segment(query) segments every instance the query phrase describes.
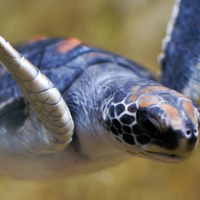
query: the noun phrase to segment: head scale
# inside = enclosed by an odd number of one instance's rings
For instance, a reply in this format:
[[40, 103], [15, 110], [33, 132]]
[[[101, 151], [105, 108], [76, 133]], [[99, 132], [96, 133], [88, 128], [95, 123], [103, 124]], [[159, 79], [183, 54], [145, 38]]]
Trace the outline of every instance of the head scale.
[[189, 99], [181, 94], [160, 85], [161, 84], [153, 85], [146, 84], [142, 86], [134, 86], [130, 89], [127, 90], [121, 89], [114, 93], [103, 108], [103, 118], [111, 138], [115, 140], [115, 144], [120, 148], [134, 155], [151, 159], [163, 162], [175, 163], [180, 162], [190, 156], [197, 145], [199, 120], [199, 111], [198, 106]]

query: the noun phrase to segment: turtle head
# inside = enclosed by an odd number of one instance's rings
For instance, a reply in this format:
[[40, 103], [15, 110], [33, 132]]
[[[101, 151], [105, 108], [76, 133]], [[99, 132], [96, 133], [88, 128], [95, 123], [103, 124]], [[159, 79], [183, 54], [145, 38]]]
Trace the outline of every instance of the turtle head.
[[159, 85], [153, 85], [155, 86], [136, 87], [132, 88], [131, 92], [127, 93], [121, 90], [115, 93], [104, 108], [103, 117], [109, 133], [116, 145], [129, 153], [139, 157], [143, 157], [162, 162], [174, 163], [178, 163], [189, 157], [193, 152], [196, 147], [198, 140], [199, 116], [199, 108], [194, 102], [187, 97], [175, 91]]

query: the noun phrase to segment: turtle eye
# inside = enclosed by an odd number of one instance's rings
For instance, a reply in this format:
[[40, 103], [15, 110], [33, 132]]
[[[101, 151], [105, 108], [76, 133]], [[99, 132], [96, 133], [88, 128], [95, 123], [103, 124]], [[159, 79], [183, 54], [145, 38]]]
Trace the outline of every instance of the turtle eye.
[[143, 110], [138, 110], [137, 113], [137, 120], [138, 124], [143, 131], [151, 136], [156, 137], [158, 137], [158, 125], [155, 119], [153, 119], [153, 117], [149, 115], [147, 111]]

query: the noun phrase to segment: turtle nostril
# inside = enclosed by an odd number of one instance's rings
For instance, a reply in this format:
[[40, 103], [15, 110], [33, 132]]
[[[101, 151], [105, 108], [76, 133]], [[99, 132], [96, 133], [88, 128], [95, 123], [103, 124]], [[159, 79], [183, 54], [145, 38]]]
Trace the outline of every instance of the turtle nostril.
[[187, 130], [186, 133], [186, 137], [188, 138], [188, 142], [189, 146], [194, 147], [192, 146], [196, 145], [198, 139], [197, 130], [195, 129], [189, 129], [191, 130]]
[[189, 139], [190, 138], [197, 137], [198, 136], [198, 132], [196, 128], [192, 127], [188, 127], [188, 128], [185, 133], [185, 136]]
[[187, 136], [190, 136], [191, 135], [191, 131], [189, 130], [187, 131], [186, 132]]

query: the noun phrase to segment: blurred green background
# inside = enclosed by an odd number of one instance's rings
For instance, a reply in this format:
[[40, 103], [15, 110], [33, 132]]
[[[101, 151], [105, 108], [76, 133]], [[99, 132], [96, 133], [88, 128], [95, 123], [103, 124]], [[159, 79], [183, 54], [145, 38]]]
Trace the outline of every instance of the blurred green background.
[[[156, 57], [160, 52], [162, 39], [165, 35], [165, 29], [170, 16], [174, 0], [70, 0], [36, 0], [32, 1], [24, 0], [0, 0], [0, 34], [13, 44], [17, 44], [25, 41], [36, 35], [41, 35], [71, 37], [76, 37], [91, 45], [96, 46], [117, 53], [134, 60], [148, 67], [156, 74], [158, 70]], [[95, 199], [114, 200], [169, 200], [178, 199], [185, 200], [200, 200], [200, 149], [198, 148], [194, 155], [190, 159], [183, 163], [176, 165], [163, 164], [134, 157], [129, 161], [118, 166], [100, 171], [96, 173], [46, 182], [36, 182], [17, 180], [5, 177], [0, 178], [0, 200], [76, 200], [82, 199], [87, 200]]]

